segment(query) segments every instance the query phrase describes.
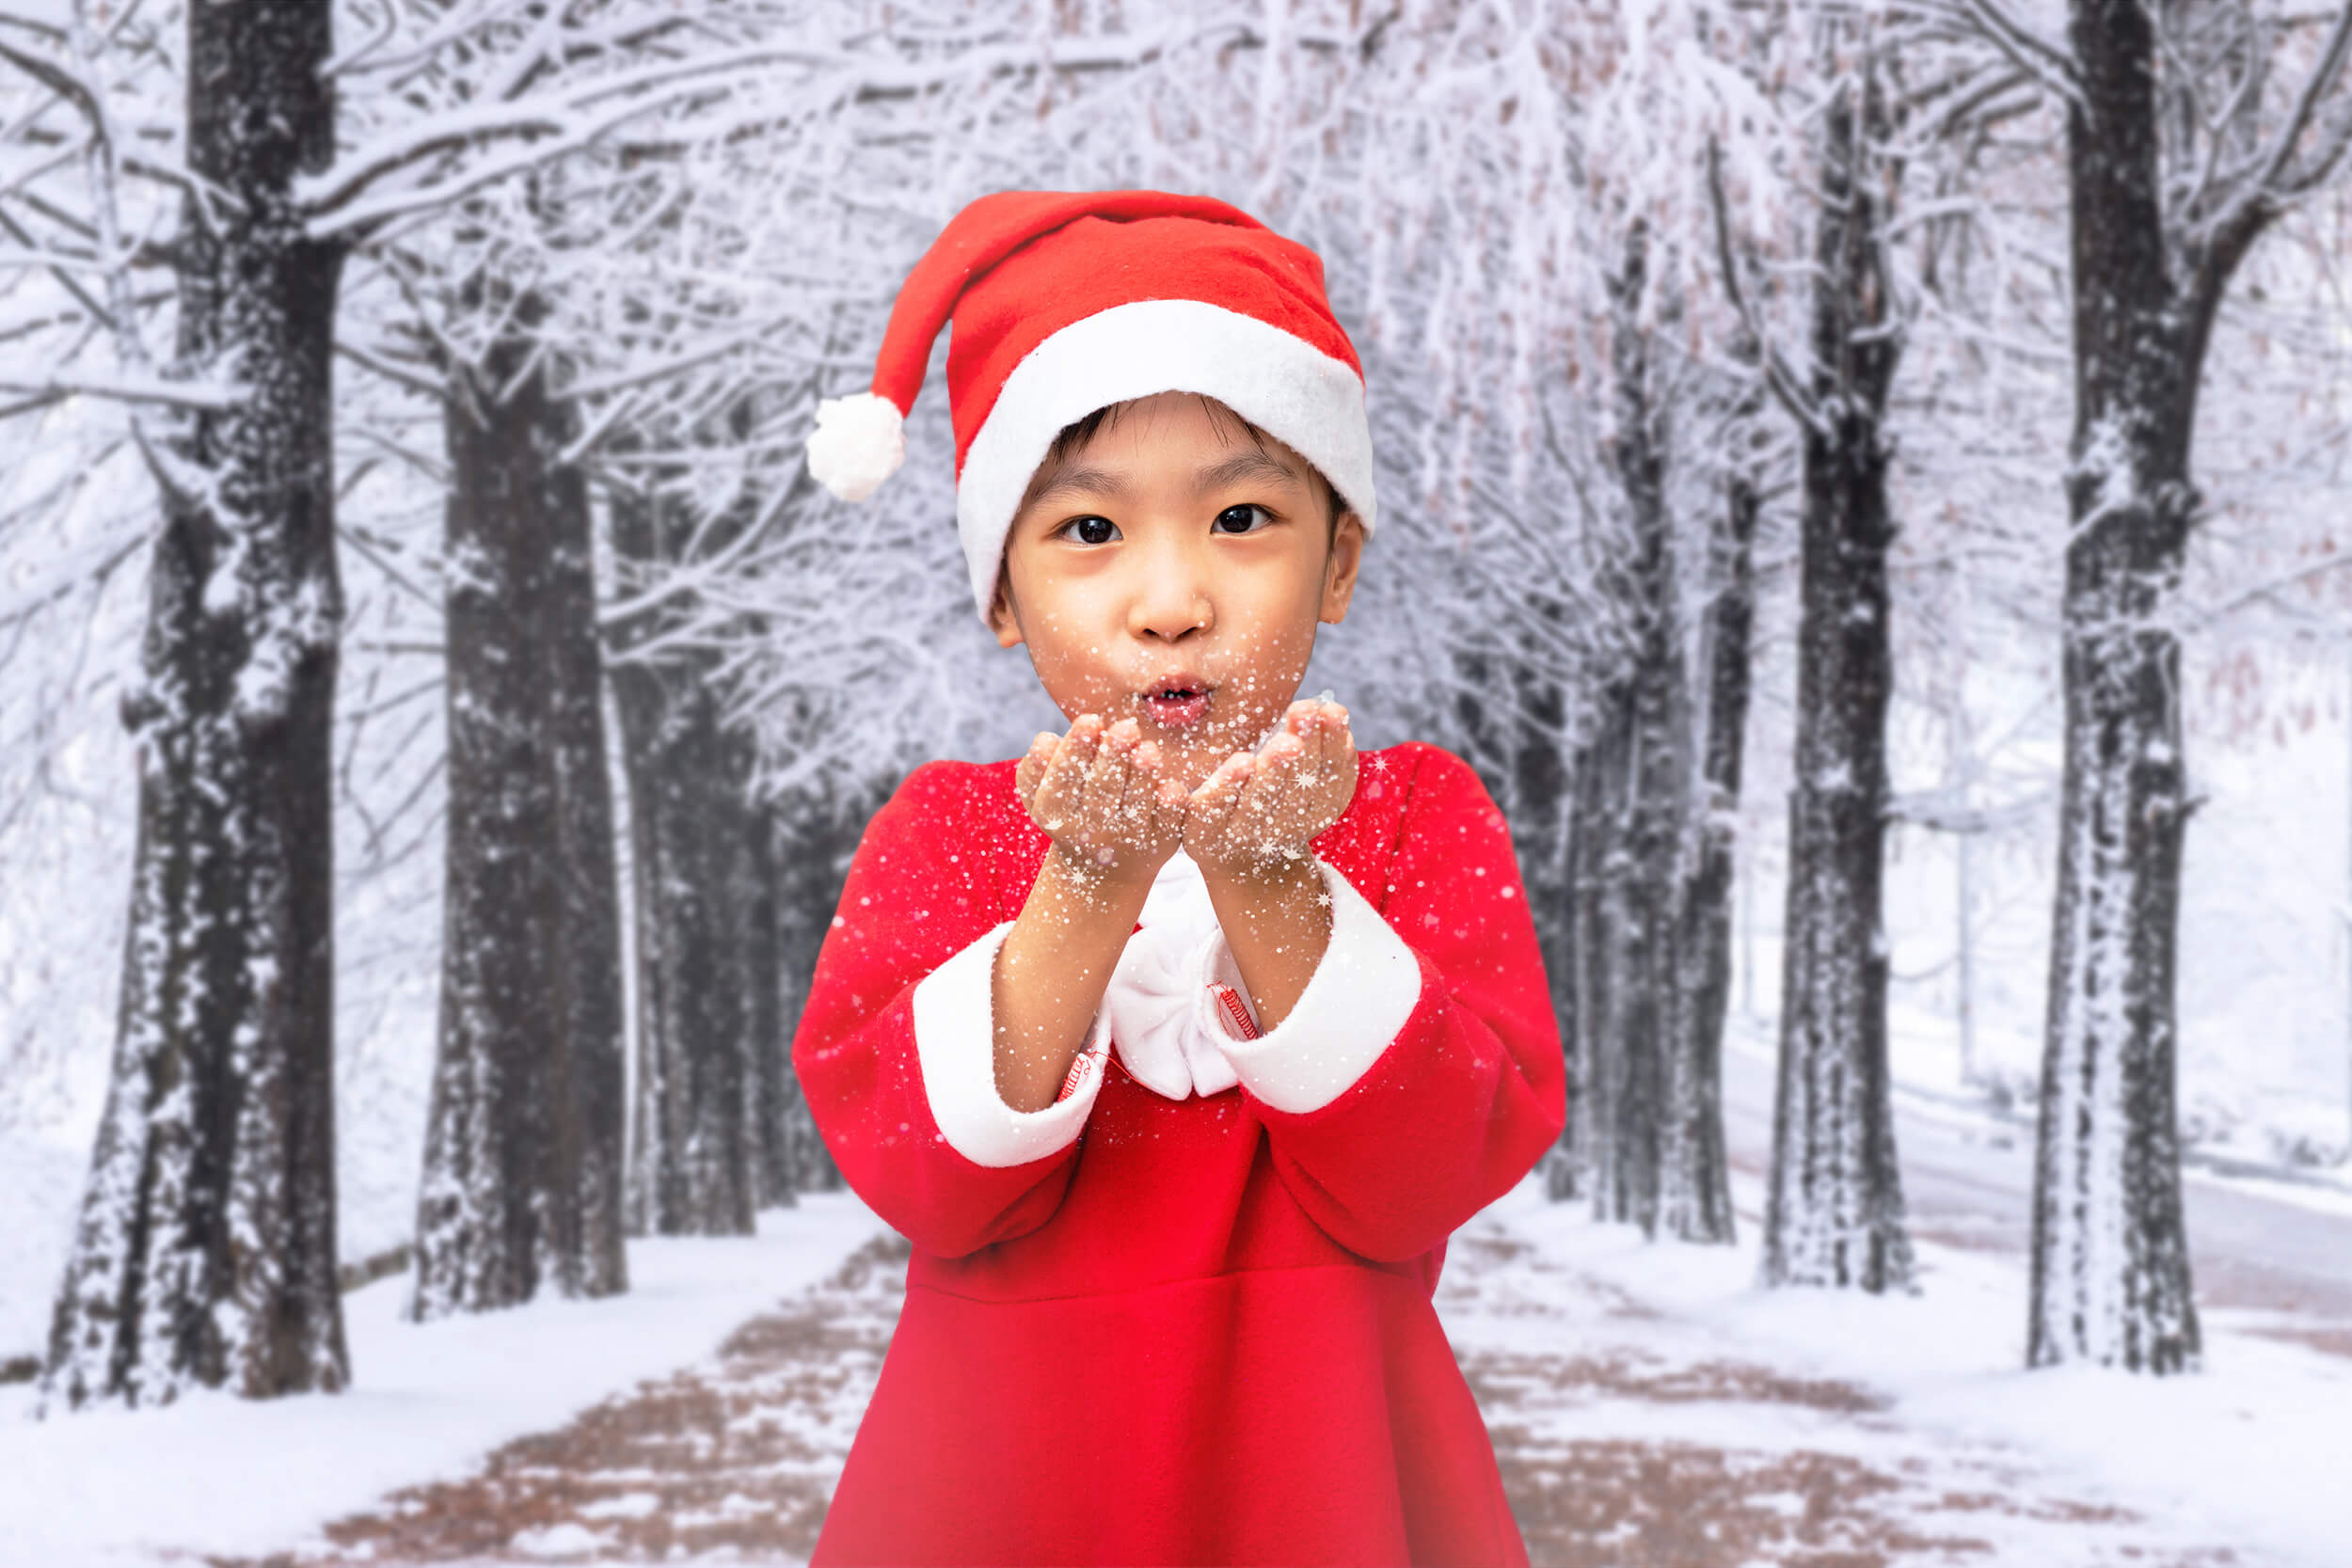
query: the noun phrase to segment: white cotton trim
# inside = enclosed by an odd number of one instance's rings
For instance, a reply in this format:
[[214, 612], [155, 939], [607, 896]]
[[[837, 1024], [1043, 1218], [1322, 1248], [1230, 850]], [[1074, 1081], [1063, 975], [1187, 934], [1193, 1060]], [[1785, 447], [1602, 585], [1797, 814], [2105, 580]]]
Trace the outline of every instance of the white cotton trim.
[[953, 956], [917, 984], [913, 996], [913, 1019], [918, 1060], [929, 1107], [948, 1146], [976, 1164], [995, 1169], [1024, 1164], [1057, 1153], [1075, 1142], [1101, 1087], [1108, 1041], [1099, 1013], [1081, 1056], [1079, 1085], [1070, 1096], [1039, 1112], [1018, 1112], [1002, 1101], [995, 1086], [993, 982], [995, 957], [1013, 923], [1006, 921]]
[[[1232, 1037], [1209, 1015], [1211, 1026], [1219, 1029], [1220, 1047], [1249, 1094], [1280, 1111], [1302, 1115], [1331, 1103], [1363, 1076], [1403, 1028], [1421, 996], [1421, 974], [1415, 954], [1343, 875], [1317, 857], [1314, 862], [1331, 899], [1332, 929], [1326, 952], [1294, 1007], [1277, 1027], [1252, 1041]], [[1204, 989], [1200, 1005], [1205, 1011], [1216, 1005]]]
[[1082, 319], [1048, 338], [1015, 366], [967, 451], [958, 483], [958, 520], [977, 605], [985, 620], [994, 591], [1004, 541], [1026, 487], [1061, 428], [1104, 406], [1168, 390], [1212, 395], [1307, 458], [1330, 481], [1371, 534], [1376, 522], [1372, 453], [1362, 382], [1350, 367], [1293, 334], [1253, 317], [1199, 301], [1173, 299], [1123, 304]]

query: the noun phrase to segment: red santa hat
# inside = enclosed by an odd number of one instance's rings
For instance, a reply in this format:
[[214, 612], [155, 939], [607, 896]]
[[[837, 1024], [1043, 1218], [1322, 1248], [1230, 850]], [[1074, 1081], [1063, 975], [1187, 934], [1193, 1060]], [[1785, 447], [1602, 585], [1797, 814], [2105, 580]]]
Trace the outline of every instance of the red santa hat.
[[862, 501], [904, 461], [903, 420], [919, 391], [936, 334], [954, 320], [946, 373], [956, 443], [958, 524], [981, 616], [993, 601], [1005, 539], [1028, 483], [1062, 428], [1109, 404], [1168, 391], [1204, 393], [1297, 451], [1324, 473], [1370, 534], [1376, 517], [1361, 365], [1326, 299], [1320, 259], [1232, 206], [1209, 198], [1147, 191], [999, 193], [976, 199], [950, 222], [910, 275], [893, 307], [869, 392], [820, 402], [807, 449], [810, 472], [840, 499]]

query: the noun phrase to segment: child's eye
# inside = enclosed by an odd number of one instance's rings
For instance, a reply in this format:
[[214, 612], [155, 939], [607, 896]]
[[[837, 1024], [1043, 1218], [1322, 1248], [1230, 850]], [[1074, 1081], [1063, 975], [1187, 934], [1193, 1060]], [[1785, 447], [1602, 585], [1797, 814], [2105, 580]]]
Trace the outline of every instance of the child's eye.
[[1226, 508], [1218, 514], [1213, 526], [1216, 531], [1232, 533], [1246, 533], [1263, 531], [1260, 525], [1270, 524], [1271, 516], [1263, 507], [1253, 504], [1244, 504]]
[[1089, 545], [1104, 545], [1120, 536], [1117, 526], [1106, 518], [1097, 515], [1089, 515], [1072, 519], [1056, 530], [1054, 536], [1057, 538], [1069, 537], [1071, 529], [1079, 531], [1074, 542]]

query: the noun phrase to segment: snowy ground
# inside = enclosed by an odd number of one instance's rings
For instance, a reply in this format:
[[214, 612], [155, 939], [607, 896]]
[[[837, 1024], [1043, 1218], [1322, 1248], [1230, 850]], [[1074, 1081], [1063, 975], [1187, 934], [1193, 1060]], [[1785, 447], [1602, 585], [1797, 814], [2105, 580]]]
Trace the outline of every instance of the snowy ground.
[[50, 1312], [64, 1268], [67, 1243], [89, 1162], [89, 1148], [40, 1132], [0, 1138], [0, 1363], [38, 1354], [47, 1339]]
[[469, 1469], [507, 1440], [560, 1423], [598, 1400], [706, 1357], [742, 1322], [829, 1275], [878, 1228], [869, 1212], [847, 1194], [809, 1196], [798, 1209], [764, 1212], [756, 1240], [631, 1242], [631, 1291], [603, 1303], [554, 1303], [421, 1326], [400, 1321], [409, 1280], [400, 1275], [345, 1297], [355, 1385], [343, 1394], [257, 1403], [201, 1396], [160, 1411], [89, 1413], [35, 1422], [29, 1386], [0, 1388], [0, 1560], [44, 1568], [94, 1568], [279, 1551], [397, 1488]]
[[[1888, 1301], [1753, 1288], [1756, 1183], [1740, 1181], [1746, 1236], [1734, 1249], [1651, 1245], [1523, 1185], [1456, 1236], [1438, 1304], [1483, 1407], [1535, 1561], [1581, 1568], [1748, 1568], [1755, 1564], [2123, 1563], [2295, 1568], [2342, 1561], [2339, 1465], [2323, 1426], [2352, 1394], [2352, 1361], [2224, 1326], [2211, 1334], [2206, 1373], [2169, 1381], [2019, 1371], [2024, 1272], [2004, 1253], [1922, 1243], [1920, 1292]], [[353, 1297], [358, 1387], [349, 1395], [258, 1406], [207, 1400], [166, 1413], [0, 1424], [0, 1534], [15, 1561], [106, 1565], [211, 1559], [262, 1564], [804, 1560], [896, 1320], [906, 1253], [852, 1199], [828, 1196], [765, 1217], [758, 1242], [641, 1243], [631, 1252], [641, 1289], [625, 1303], [546, 1307], [421, 1329], [398, 1323], [399, 1281]]]
[[[2020, 1116], [1941, 1084], [1935, 1041], [1912, 1037], [1899, 1104], [1899, 1145], [1920, 1246], [1921, 1292], [1889, 1302], [1752, 1289], [1759, 1171], [1769, 1141], [1771, 1040], [1740, 1023], [1726, 1053], [1726, 1111], [1744, 1237], [1737, 1249], [1658, 1247], [1520, 1189], [1458, 1237], [1438, 1303], [1484, 1407], [1535, 1560], [1597, 1568], [1743, 1568], [1756, 1563], [2229, 1563], [2259, 1568], [2341, 1562], [2338, 1474], [2320, 1420], [2352, 1396], [2352, 1186], [2331, 1172], [2254, 1180], [2195, 1164], [2186, 1187], [2208, 1349], [2202, 1375], [2159, 1383], [2092, 1373], [2021, 1372], [2031, 1128]], [[896, 1318], [903, 1255], [855, 1199], [840, 1194], [765, 1215], [757, 1241], [632, 1243], [635, 1291], [612, 1304], [553, 1305], [422, 1327], [401, 1323], [405, 1275], [347, 1297], [357, 1386], [346, 1396], [260, 1405], [199, 1398], [169, 1411], [29, 1421], [30, 1388], [0, 1386], [0, 1559], [70, 1568], [191, 1561], [802, 1560], [809, 1548]], [[0, 1352], [37, 1346], [85, 1158], [64, 1144], [25, 1139], [0, 1146], [0, 1203], [44, 1225], [0, 1224]]]
[[2011, 1257], [1922, 1243], [1918, 1293], [1887, 1300], [1754, 1288], [1756, 1182], [1735, 1182], [1745, 1235], [1735, 1249], [1647, 1245], [1627, 1228], [1591, 1225], [1578, 1205], [1547, 1206], [1526, 1186], [1482, 1217], [1490, 1236], [1531, 1247], [1515, 1267], [1476, 1287], [1477, 1304], [1440, 1302], [1467, 1364], [1486, 1345], [1536, 1358], [1565, 1343], [1614, 1370], [1562, 1388], [1523, 1371], [1523, 1406], [1545, 1445], [1568, 1453], [1623, 1444], [1664, 1485], [1678, 1468], [1722, 1475], [1713, 1494], [1696, 1481], [1683, 1508], [1734, 1528], [1741, 1513], [1774, 1506], [1817, 1533], [1746, 1543], [1750, 1555], [1712, 1555], [1703, 1542], [1672, 1537], [1680, 1521], [1640, 1513], [1613, 1524], [1625, 1551], [1560, 1560], [1663, 1565], [1824, 1560], [1817, 1554], [1846, 1547], [1856, 1562], [1992, 1561], [2051, 1565], [2138, 1561], [2321, 1565], [2343, 1561], [2340, 1478], [2326, 1433], [2352, 1387], [2352, 1361], [2225, 1327], [2210, 1332], [2204, 1375], [2160, 1381], [2093, 1372], [2022, 1372], [2026, 1275]]

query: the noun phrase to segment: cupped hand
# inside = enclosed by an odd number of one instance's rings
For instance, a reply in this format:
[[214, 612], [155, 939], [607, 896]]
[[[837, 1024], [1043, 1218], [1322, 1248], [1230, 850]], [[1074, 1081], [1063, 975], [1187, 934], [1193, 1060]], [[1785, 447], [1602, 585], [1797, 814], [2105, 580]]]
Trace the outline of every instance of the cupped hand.
[[1083, 714], [1059, 736], [1041, 732], [1016, 768], [1015, 791], [1031, 816], [1072, 863], [1116, 880], [1150, 880], [1184, 842], [1187, 798], [1180, 785], [1161, 774], [1162, 760], [1157, 741], [1142, 739], [1138, 723], [1130, 718], [1106, 726], [1101, 715]]
[[1242, 878], [1256, 876], [1305, 858], [1311, 841], [1339, 819], [1355, 794], [1358, 762], [1345, 709], [1333, 702], [1304, 701], [1291, 705], [1280, 730], [1255, 753], [1238, 752], [1228, 757], [1189, 798], [1184, 818], [1183, 847], [1208, 875]]

